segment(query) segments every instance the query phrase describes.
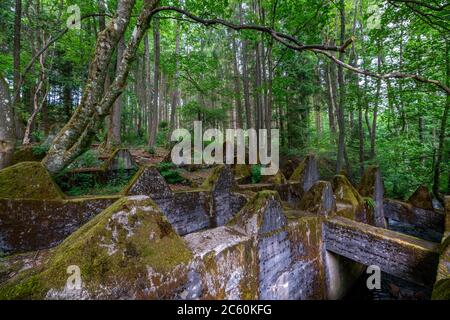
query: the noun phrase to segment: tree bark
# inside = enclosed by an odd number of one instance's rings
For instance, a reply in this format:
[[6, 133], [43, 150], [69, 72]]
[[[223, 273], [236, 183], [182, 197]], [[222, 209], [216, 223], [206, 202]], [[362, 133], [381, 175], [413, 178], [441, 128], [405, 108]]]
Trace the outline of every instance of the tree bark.
[[[344, 74], [343, 67], [339, 65], [338, 68], [339, 99], [338, 110], [337, 114], [338, 120], [338, 127], [339, 131], [338, 138], [338, 149], [336, 171], [338, 173], [342, 170], [344, 161], [345, 151], [345, 121], [344, 117], [345, 99], [345, 87]], [[345, 0], [340, 0], [340, 42], [342, 46], [345, 41]], [[344, 52], [339, 52], [339, 60], [343, 61], [345, 56]]]
[[[109, 123], [107, 143], [107, 149], [111, 151], [116, 147], [121, 145], [121, 120], [122, 100], [121, 96], [118, 97], [113, 106], [111, 114], [109, 118], [110, 122]], [[119, 69], [125, 48], [125, 41], [123, 36], [118, 43], [117, 54], [117, 58], [116, 69]]]
[[[250, 90], [248, 70], [247, 53], [247, 40], [244, 39], [242, 42], [242, 48], [241, 48], [243, 76], [242, 79], [243, 83], [244, 103], [246, 119], [246, 123], [247, 129], [253, 128], [254, 126], [252, 120], [251, 112], [250, 95]], [[244, 20], [242, 2], [240, 2], [239, 9], [239, 15], [240, 23], [243, 24]]]
[[15, 124], [14, 117], [13, 106], [10, 95], [8, 85], [2, 76], [0, 76], [0, 170], [6, 167], [10, 164], [14, 151], [15, 144], [16, 140], [15, 129]]
[[180, 40], [180, 25], [181, 24], [177, 23], [176, 30], [175, 59], [176, 59], [175, 64], [175, 72], [172, 96], [171, 110], [170, 117], [170, 132], [172, 132], [176, 127], [176, 117], [177, 107], [179, 100], [179, 91], [178, 87], [179, 83], [178, 84], [179, 76], [179, 62]]
[[153, 93], [153, 100], [152, 111], [150, 114], [150, 119], [149, 123], [150, 127], [149, 144], [150, 148], [151, 147], [155, 146], [156, 142], [157, 128], [158, 124], [159, 108], [159, 71], [160, 49], [160, 41], [159, 24], [156, 18], [153, 23], [154, 56]]
[[106, 29], [101, 32], [98, 37], [93, 60], [90, 65], [88, 79], [79, 105], [69, 121], [57, 136], [43, 162], [44, 165], [50, 173], [55, 174], [67, 166], [89, 147], [93, 137], [102, 121], [109, 112], [114, 102], [123, 90], [129, 71], [131, 63], [135, 56], [137, 48], [148, 27], [154, 7], [158, 4], [158, 0], [146, 1], [142, 10], [137, 20], [136, 25], [115, 78], [108, 91], [102, 95], [107, 66], [111, 59], [112, 54], [129, 23], [132, 10], [135, 4], [135, 0], [120, 0], [116, 16], [111, 20]]
[[21, 103], [20, 94], [16, 94], [14, 93], [19, 92], [20, 88], [21, 76], [21, 59], [20, 55], [21, 51], [21, 34], [22, 4], [22, 0], [16, 0], [15, 3], [14, 29], [13, 46], [13, 97], [13, 101], [11, 102], [13, 106], [13, 118], [15, 122], [15, 134], [17, 139], [23, 138], [23, 131], [24, 127], [19, 115], [17, 111]]
[[[449, 112], [450, 106], [450, 94], [447, 94], [446, 99], [446, 103], [443, 114], [441, 118], [439, 141], [435, 166], [434, 168], [433, 185], [432, 189], [434, 194], [437, 198], [443, 200], [439, 192], [440, 177], [441, 169], [441, 164], [444, 156], [444, 152], [446, 136], [447, 120]], [[446, 39], [446, 49], [445, 53], [446, 59], [446, 82], [447, 86], [450, 86], [450, 39]]]

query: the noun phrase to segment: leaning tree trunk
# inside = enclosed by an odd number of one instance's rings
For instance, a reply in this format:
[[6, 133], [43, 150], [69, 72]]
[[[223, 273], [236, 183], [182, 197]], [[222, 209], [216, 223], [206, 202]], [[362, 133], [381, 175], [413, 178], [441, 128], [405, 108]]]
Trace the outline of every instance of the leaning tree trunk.
[[118, 4], [116, 17], [112, 19], [107, 27], [98, 36], [93, 60], [90, 65], [88, 79], [79, 105], [69, 121], [59, 133], [53, 142], [47, 155], [42, 162], [50, 173], [55, 174], [67, 166], [86, 150], [88, 149], [96, 132], [106, 116], [110, 113], [112, 106], [123, 90], [129, 73], [131, 63], [134, 59], [139, 44], [147, 30], [152, 14], [152, 10], [158, 5], [158, 0], [147, 0], [137, 20], [132, 36], [124, 53], [123, 58], [114, 80], [104, 93], [104, 84], [107, 67], [120, 39], [123, 35], [129, 23], [132, 10], [135, 4], [135, 0], [121, 0]]
[[[440, 132], [439, 137], [439, 143], [433, 177], [433, 187], [432, 189], [434, 194], [437, 198], [443, 200], [439, 192], [440, 181], [441, 165], [444, 155], [445, 141], [446, 137], [447, 119], [449, 114], [450, 104], [450, 96], [447, 92], [446, 103], [443, 114], [441, 118]], [[447, 41], [445, 54], [446, 56], [446, 84], [450, 87], [450, 45]], [[450, 181], [450, 174], [449, 179]]]
[[14, 151], [15, 141], [15, 125], [14, 120], [13, 105], [10, 96], [9, 92], [9, 88], [3, 77], [0, 77], [0, 169], [7, 167], [10, 163]]

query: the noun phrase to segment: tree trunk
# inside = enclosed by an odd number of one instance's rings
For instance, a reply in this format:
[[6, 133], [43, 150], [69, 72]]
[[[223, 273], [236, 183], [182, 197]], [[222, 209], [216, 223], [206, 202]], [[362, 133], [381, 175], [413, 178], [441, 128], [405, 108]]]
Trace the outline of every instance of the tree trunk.
[[236, 112], [236, 127], [239, 128], [243, 128], [242, 106], [241, 93], [241, 76], [239, 70], [237, 57], [238, 53], [238, 48], [235, 37], [232, 41], [233, 51], [233, 65], [234, 87], [235, 98]]
[[135, 0], [121, 0], [118, 4], [117, 16], [111, 20], [106, 29], [99, 33], [93, 59], [89, 67], [89, 75], [78, 107], [65, 127], [60, 131], [43, 161], [44, 165], [50, 173], [55, 174], [64, 168], [90, 147], [91, 141], [105, 117], [110, 111], [113, 104], [122, 91], [128, 76], [131, 63], [135, 56], [138, 45], [147, 30], [152, 10], [157, 6], [158, 0], [146, 1], [137, 20], [135, 29], [124, 53], [124, 57], [115, 78], [108, 91], [102, 95], [107, 66], [111, 59], [112, 54], [129, 23], [132, 10], [135, 4]]
[[14, 117], [13, 106], [10, 95], [8, 85], [2, 76], [0, 76], [0, 170], [8, 166], [13, 156], [16, 139], [15, 132], [15, 124]]
[[171, 105], [170, 122], [170, 132], [172, 132], [176, 127], [176, 115], [177, 107], [179, 99], [179, 91], [178, 87], [179, 83], [178, 84], [179, 74], [179, 62], [180, 40], [180, 25], [181, 24], [177, 23], [176, 30], [176, 37], [175, 54], [176, 58], [175, 65], [175, 74], [173, 84], [172, 101]]
[[[447, 93], [446, 99], [446, 103], [443, 114], [441, 118], [439, 141], [435, 166], [434, 168], [433, 185], [432, 189], [435, 196], [442, 200], [442, 198], [439, 193], [440, 173], [441, 169], [440, 169], [444, 154], [445, 142], [446, 136], [447, 120], [449, 112], [450, 106], [450, 95]], [[446, 85], [450, 87], [450, 42], [447, 38], [446, 45], [446, 53], [445, 51], [446, 59]]]
[[[252, 120], [251, 112], [250, 95], [250, 90], [248, 70], [247, 53], [247, 41], [244, 39], [242, 42], [241, 54], [242, 56], [242, 63], [243, 75], [242, 79], [243, 83], [244, 103], [246, 117], [246, 121], [247, 129], [253, 128], [254, 126]], [[239, 9], [239, 15], [240, 23], [243, 24], [244, 22], [243, 10], [242, 6], [242, 2], [240, 2]]]
[[[109, 118], [110, 122], [109, 123], [107, 143], [107, 150], [112, 151], [115, 147], [120, 146], [121, 142], [121, 120], [122, 100], [121, 96], [118, 97], [113, 106], [111, 114]], [[122, 37], [118, 44], [117, 53], [117, 59], [116, 70], [120, 68], [120, 63], [123, 57], [123, 53], [125, 49], [125, 44], [124, 37]]]
[[[345, 151], [345, 121], [344, 117], [345, 99], [345, 87], [344, 74], [343, 67], [339, 65], [338, 68], [339, 99], [338, 110], [337, 114], [338, 118], [338, 126], [339, 130], [338, 143], [338, 149], [336, 171], [338, 173], [342, 170], [344, 161]], [[342, 46], [345, 41], [345, 0], [340, 0], [340, 42]], [[344, 61], [345, 52], [339, 52], [339, 60]]]
[[13, 106], [13, 118], [15, 122], [15, 134], [17, 139], [23, 138], [23, 124], [17, 111], [21, 103], [20, 94], [21, 71], [21, 59], [20, 55], [21, 43], [21, 29], [22, 7], [22, 0], [16, 0], [15, 3], [14, 31], [13, 44], [13, 101], [11, 102]]
[[160, 49], [160, 41], [159, 24], [156, 18], [153, 23], [154, 56], [153, 93], [153, 100], [152, 111], [150, 114], [150, 127], [149, 146], [153, 147], [156, 143], [157, 128], [158, 124], [159, 106], [159, 71]]

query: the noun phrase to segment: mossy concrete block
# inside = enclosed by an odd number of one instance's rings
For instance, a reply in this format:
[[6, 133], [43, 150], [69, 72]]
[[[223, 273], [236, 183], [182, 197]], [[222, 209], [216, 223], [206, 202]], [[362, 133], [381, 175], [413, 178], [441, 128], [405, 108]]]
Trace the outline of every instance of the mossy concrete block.
[[237, 190], [237, 185], [231, 167], [227, 165], [221, 165], [216, 167], [211, 175], [206, 180], [202, 186], [202, 188], [211, 192], [210, 216], [212, 217], [212, 227], [217, 227], [226, 225], [241, 209], [246, 203], [246, 197], [236, 192]]
[[105, 197], [84, 198], [64, 200], [10, 200], [0, 199], [0, 251], [7, 254], [36, 250], [46, 249], [55, 246], [61, 242], [68, 236], [106, 208], [116, 201], [119, 197]]
[[211, 209], [211, 196], [209, 192], [176, 192], [170, 200], [160, 199], [155, 201], [179, 235], [184, 235], [202, 230], [211, 227], [211, 219], [210, 215]]
[[441, 213], [435, 211], [418, 208], [415, 207], [410, 203], [392, 199], [384, 199], [384, 214], [386, 218], [392, 220], [408, 224], [417, 227], [424, 229], [431, 230], [441, 235], [444, 231], [445, 219], [445, 215]]
[[324, 229], [324, 241], [325, 249], [339, 255], [368, 266], [373, 265], [379, 266], [382, 271], [405, 280], [421, 285], [429, 286], [434, 284], [439, 257], [439, 245], [434, 243], [385, 229], [372, 226], [341, 217], [336, 217], [325, 220]]
[[300, 193], [299, 197], [300, 197], [311, 188], [313, 184], [319, 180], [319, 173], [318, 169], [317, 158], [315, 154], [311, 154], [307, 156], [297, 167], [292, 175], [289, 179], [291, 181], [300, 182], [301, 187], [299, 191]]
[[438, 267], [437, 271], [436, 282], [433, 289], [432, 295], [432, 299], [437, 300], [450, 300], [450, 196], [446, 196], [444, 200], [446, 219], [444, 235], [441, 244], [441, 253]]
[[347, 178], [343, 175], [337, 175], [333, 177], [332, 183], [333, 191], [336, 202], [337, 215], [341, 216], [360, 222], [362, 222], [373, 225], [375, 224], [374, 214], [372, 209], [367, 205], [364, 199], [355, 188]]
[[[5, 299], [157, 299], [169, 299], [175, 297], [182, 289], [187, 281], [188, 266], [193, 256], [184, 241], [176, 233], [153, 201], [147, 195], [122, 198], [71, 235], [52, 252], [46, 262], [39, 269], [32, 269], [9, 280], [0, 286], [0, 298]], [[80, 267], [81, 287], [73, 289], [67, 286], [69, 276], [66, 269], [70, 266]]]
[[306, 257], [300, 253], [302, 247], [307, 246], [307, 237], [300, 239], [307, 234], [307, 230], [300, 236], [300, 231], [288, 225], [288, 220], [283, 210], [279, 196], [275, 191], [265, 191], [259, 193], [247, 204], [230, 224], [252, 238], [257, 248], [259, 271], [259, 299], [306, 299], [316, 296], [321, 296], [320, 288], [315, 287], [314, 281], [318, 275], [316, 269], [319, 256], [312, 252], [318, 252], [318, 248], [310, 250], [311, 256]]
[[173, 198], [173, 193], [165, 180], [156, 168], [152, 166], [147, 166], [145, 167], [141, 167], [139, 170], [124, 189], [123, 194], [126, 195], [145, 195], [151, 197], [153, 200]]
[[422, 186], [418, 187], [416, 191], [412, 194], [408, 200], [408, 202], [412, 204], [415, 207], [427, 210], [433, 210], [432, 196], [427, 186]]
[[322, 256], [322, 225], [324, 218], [316, 215], [309, 215], [288, 219], [288, 237], [290, 242], [292, 263], [297, 264], [302, 272], [298, 272], [299, 279], [297, 282], [298, 294], [296, 298], [303, 300], [311, 300], [324, 299], [326, 295], [325, 282], [325, 274]]
[[189, 282], [180, 297], [184, 299], [226, 299], [230, 300], [245, 299], [251, 299], [253, 300], [258, 298], [258, 267], [256, 250], [251, 239], [246, 235], [239, 232], [232, 228], [224, 226], [184, 236], [187, 245], [193, 252], [193, 262], [190, 266], [189, 276]]
[[128, 149], [116, 149], [112, 154], [109, 159], [105, 162], [104, 166], [104, 170], [106, 171], [129, 170], [133, 169], [137, 167], [137, 165]]
[[328, 216], [334, 214], [336, 211], [336, 202], [333, 194], [333, 190], [330, 182], [322, 181], [317, 181], [303, 196], [298, 205], [299, 209], [323, 216]]
[[383, 228], [387, 228], [387, 223], [384, 214], [384, 208], [383, 204], [384, 194], [384, 186], [379, 166], [369, 166], [364, 173], [362, 177], [361, 182], [358, 189], [359, 193], [364, 197], [370, 197], [373, 201], [374, 205], [373, 212], [374, 210], [375, 226]]
[[6, 168], [0, 171], [0, 199], [18, 199], [41, 200], [47, 200], [64, 199], [64, 194], [40, 162], [22, 162], [20, 163]]
[[45, 156], [45, 154], [36, 154], [33, 150], [33, 146], [23, 146], [21, 147], [16, 149], [14, 153], [11, 161], [11, 165], [13, 165], [24, 162], [40, 162]]

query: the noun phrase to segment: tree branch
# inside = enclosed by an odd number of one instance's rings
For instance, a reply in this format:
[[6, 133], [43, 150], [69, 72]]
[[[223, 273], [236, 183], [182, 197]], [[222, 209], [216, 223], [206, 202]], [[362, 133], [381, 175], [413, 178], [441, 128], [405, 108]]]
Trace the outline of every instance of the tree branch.
[[220, 19], [204, 19], [194, 15], [191, 13], [180, 8], [169, 6], [162, 6], [154, 9], [154, 13], [165, 11], [175, 11], [186, 16], [196, 22], [206, 26], [217, 25], [222, 25], [237, 31], [244, 30], [253, 30], [266, 33], [270, 35], [274, 39], [285, 46], [296, 51], [310, 51], [324, 55], [335, 63], [350, 71], [383, 80], [392, 78], [395, 79], [412, 79], [418, 82], [431, 84], [436, 86], [450, 96], [450, 88], [439, 81], [427, 78], [414, 74], [408, 74], [397, 72], [392, 72], [387, 74], [375, 73], [369, 71], [356, 68], [340, 60], [330, 53], [330, 51], [339, 52], [343, 52], [354, 42], [354, 37], [351, 38], [344, 42], [343, 46], [333, 46], [321, 44], [303, 44], [293, 36], [285, 34], [264, 26], [243, 24], [237, 24]]

